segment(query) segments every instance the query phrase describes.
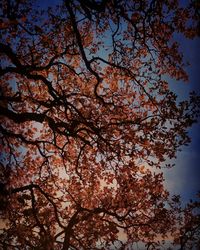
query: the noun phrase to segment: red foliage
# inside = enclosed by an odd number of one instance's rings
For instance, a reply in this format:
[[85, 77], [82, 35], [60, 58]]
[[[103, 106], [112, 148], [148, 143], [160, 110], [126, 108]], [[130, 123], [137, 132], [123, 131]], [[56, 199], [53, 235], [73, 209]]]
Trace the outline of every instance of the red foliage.
[[155, 173], [155, 169], [160, 169], [165, 160], [176, 156], [177, 149], [190, 142], [186, 129], [193, 124], [198, 114], [199, 97], [192, 93], [190, 100], [177, 104], [175, 94], [170, 91], [168, 84], [162, 77], [166, 74], [177, 79], [187, 80], [183, 59], [177, 42], [172, 39], [176, 31], [193, 38], [197, 33], [197, 20], [194, 4], [185, 8], [179, 7], [177, 1], [81, 1], [65, 1], [54, 8], [50, 8], [44, 12], [29, 2], [20, 0], [12, 1], [3, 0], [2, 5], [0, 56], [2, 61], [0, 76], [0, 133], [1, 147], [0, 184], [1, 214], [3, 226], [0, 237], [1, 249], [108, 249], [113, 248], [134, 249], [134, 243], [143, 242], [149, 250], [163, 243], [159, 239], [167, 239], [171, 232], [177, 236], [175, 208], [168, 206], [168, 192], [164, 189], [162, 173]]

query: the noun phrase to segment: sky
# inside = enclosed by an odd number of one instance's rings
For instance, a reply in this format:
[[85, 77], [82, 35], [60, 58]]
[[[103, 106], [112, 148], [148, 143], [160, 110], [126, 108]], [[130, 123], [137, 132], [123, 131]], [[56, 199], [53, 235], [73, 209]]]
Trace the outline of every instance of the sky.
[[[165, 171], [166, 186], [172, 194], [180, 194], [185, 202], [192, 198], [194, 198], [197, 191], [200, 191], [200, 118], [198, 123], [194, 124], [189, 130], [189, 134], [192, 140], [188, 147], [183, 147], [181, 152], [178, 152], [177, 159], [173, 162], [176, 163], [174, 168]], [[200, 65], [199, 60], [200, 42], [200, 38], [192, 40], [185, 39], [182, 37], [178, 37], [180, 45], [180, 47], [183, 52], [184, 58], [191, 64], [186, 69], [189, 75], [189, 82], [177, 82], [169, 79], [171, 89], [174, 90], [177, 95], [179, 100], [183, 100], [188, 98], [190, 92], [194, 90], [200, 95]]]

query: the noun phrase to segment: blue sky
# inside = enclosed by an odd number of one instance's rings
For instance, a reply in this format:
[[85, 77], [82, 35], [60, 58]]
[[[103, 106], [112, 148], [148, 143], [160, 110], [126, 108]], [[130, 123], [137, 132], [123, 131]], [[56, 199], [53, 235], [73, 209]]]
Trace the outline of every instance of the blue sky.
[[[193, 126], [189, 131], [192, 141], [190, 145], [182, 148], [182, 151], [177, 154], [177, 159], [175, 160], [176, 166], [173, 168], [165, 171], [166, 184], [172, 194], [181, 194], [184, 201], [188, 201], [190, 198], [194, 198], [196, 193], [200, 190], [200, 118], [198, 123], [193, 125]], [[189, 75], [189, 83], [178, 82], [171, 80], [170, 85], [171, 89], [174, 90], [177, 95], [179, 100], [186, 99], [191, 91], [194, 90], [200, 95], [200, 65], [199, 61], [200, 59], [199, 55], [200, 47], [200, 38], [192, 40], [185, 39], [182, 37], [178, 37], [180, 45], [180, 47], [183, 52], [184, 58], [191, 64], [186, 69]]]

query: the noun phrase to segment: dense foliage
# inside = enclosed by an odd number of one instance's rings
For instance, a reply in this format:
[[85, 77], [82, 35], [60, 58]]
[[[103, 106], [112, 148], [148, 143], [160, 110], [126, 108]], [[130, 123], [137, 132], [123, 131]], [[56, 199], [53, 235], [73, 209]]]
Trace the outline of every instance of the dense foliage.
[[0, 171], [1, 227], [0, 244], [3, 249], [78, 249], [135, 249], [137, 245], [147, 249], [159, 249], [166, 239], [179, 245], [183, 249], [197, 243], [199, 228], [198, 202], [191, 202], [185, 209], [181, 208], [179, 197], [174, 197], [170, 202], [168, 193], [163, 186], [164, 179], [161, 167], [165, 165], [166, 159], [174, 158], [178, 149], [190, 141], [186, 129], [194, 123], [198, 115], [199, 97], [192, 93], [189, 100], [178, 103], [175, 95], [170, 89], [166, 79], [188, 80], [184, 67], [184, 61], [174, 34], [180, 33], [188, 38], [194, 38], [198, 33], [199, 20], [198, 1], [193, 1], [183, 8], [177, 0], [103, 0], [99, 1], [65, 0], [50, 8], [37, 7], [37, 3], [24, 0], [3, 0], [1, 4], [0, 21], [1, 37], [0, 42], [1, 74], [0, 85], [0, 120], [1, 160]]

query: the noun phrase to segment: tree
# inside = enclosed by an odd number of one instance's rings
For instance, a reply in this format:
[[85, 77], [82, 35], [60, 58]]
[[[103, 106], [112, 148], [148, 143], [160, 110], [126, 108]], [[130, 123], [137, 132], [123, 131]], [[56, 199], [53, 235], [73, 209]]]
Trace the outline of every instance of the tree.
[[[185, 207], [186, 208], [182, 208], [180, 198], [180, 196], [174, 196], [172, 200], [171, 206], [172, 206], [174, 211], [178, 210], [178, 214], [176, 211], [175, 213], [177, 217], [175, 218], [178, 222], [178, 226], [176, 231], [174, 234], [174, 245], [178, 245], [180, 246], [180, 250], [189, 249], [199, 249], [200, 245], [200, 236], [199, 238], [200, 232], [200, 204], [199, 200], [195, 201], [191, 200], [190, 201]], [[200, 197], [199, 193], [198, 195], [198, 199]]]
[[1, 163], [0, 167], [1, 191], [0, 195], [2, 220], [4, 224], [0, 238], [1, 249], [112, 249], [134, 249], [135, 244], [144, 243], [147, 249], [154, 249], [163, 243], [160, 239], [168, 239], [170, 232], [177, 237], [177, 217], [173, 214], [177, 211], [169, 202], [169, 195], [163, 184], [164, 179], [161, 168], [167, 159], [176, 157], [177, 150], [191, 141], [186, 130], [196, 121], [199, 111], [199, 97], [192, 93], [189, 100], [178, 103], [175, 94], [170, 90], [165, 75], [180, 80], [188, 80], [184, 67], [184, 61], [175, 38], [175, 33], [180, 33], [189, 38], [195, 37], [198, 33], [198, 16], [197, 5], [194, 1], [186, 7], [180, 7], [177, 0], [159, 1], [134, 1], [82, 0], [58, 2], [58, 5], [44, 11], [31, 1], [15, 0], [3, 0], [1, 15], [1, 37], [0, 50], [1, 54], [0, 107]]

